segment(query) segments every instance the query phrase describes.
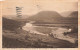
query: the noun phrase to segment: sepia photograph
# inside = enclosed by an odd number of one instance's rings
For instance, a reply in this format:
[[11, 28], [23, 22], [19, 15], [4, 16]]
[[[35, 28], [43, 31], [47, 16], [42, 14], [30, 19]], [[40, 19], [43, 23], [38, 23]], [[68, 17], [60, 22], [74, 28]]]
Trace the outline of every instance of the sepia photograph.
[[24, 1], [26, 0], [21, 1], [17, 0], [15, 1], [16, 0], [11, 1], [13, 0], [8, 0], [4, 2], [3, 1], [2, 22], [2, 48], [78, 48], [78, 2], [74, 1], [74, 2], [65, 1], [61, 1], [45, 0], [32, 0]]

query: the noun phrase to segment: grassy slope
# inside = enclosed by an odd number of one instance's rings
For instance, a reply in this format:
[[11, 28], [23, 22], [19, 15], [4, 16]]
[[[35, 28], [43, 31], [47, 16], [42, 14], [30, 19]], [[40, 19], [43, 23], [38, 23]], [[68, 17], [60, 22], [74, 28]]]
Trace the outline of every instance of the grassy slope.
[[[65, 48], [65, 47], [69, 48], [73, 47], [77, 47], [77, 45], [70, 43], [67, 41], [65, 41], [53, 38], [49, 36], [38, 35], [36, 34], [31, 34], [23, 30], [18, 30], [17, 35], [14, 31], [14, 34], [11, 34], [11, 32], [6, 34], [7, 33], [3, 33], [5, 32], [2, 33], [6, 35], [3, 35], [3, 48], [21, 48], [19, 47], [24, 48], [48, 48], [46, 47], [50, 48], [48, 47], [53, 48]], [[8, 36], [8, 34], [9, 34], [9, 35]]]

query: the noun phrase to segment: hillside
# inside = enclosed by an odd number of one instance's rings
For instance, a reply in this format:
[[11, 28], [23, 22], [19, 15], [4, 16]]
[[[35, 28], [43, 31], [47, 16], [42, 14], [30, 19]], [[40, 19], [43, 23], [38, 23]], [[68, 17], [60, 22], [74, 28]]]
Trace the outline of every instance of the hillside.
[[78, 11], [75, 11], [73, 12], [69, 15], [67, 19], [71, 21], [69, 22], [75, 23], [73, 24], [78, 24]]
[[3, 17], [3, 21], [2, 24], [3, 24], [2, 28], [5, 29], [10, 30], [14, 30], [20, 27], [21, 23], [17, 21], [9, 19]]
[[78, 11], [75, 11], [71, 13], [68, 17], [77, 18], [78, 18]]
[[75, 11], [66, 11], [61, 13], [60, 12], [61, 16], [67, 17], [68, 16], [73, 12]]

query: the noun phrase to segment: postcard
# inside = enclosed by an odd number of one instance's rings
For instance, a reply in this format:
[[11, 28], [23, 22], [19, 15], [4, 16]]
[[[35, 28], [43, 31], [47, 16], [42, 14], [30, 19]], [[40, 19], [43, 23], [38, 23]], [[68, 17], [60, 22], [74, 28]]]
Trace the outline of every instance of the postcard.
[[78, 7], [79, 5], [79, 1], [77, 0], [7, 0], [0, 2], [2, 8], [0, 8], [1, 12], [1, 16], [2, 16], [0, 20], [1, 20], [1, 41], [2, 41], [1, 43], [0, 41], [1, 45], [2, 50], [79, 50], [79, 21], [78, 23], [79, 15], [79, 11]]

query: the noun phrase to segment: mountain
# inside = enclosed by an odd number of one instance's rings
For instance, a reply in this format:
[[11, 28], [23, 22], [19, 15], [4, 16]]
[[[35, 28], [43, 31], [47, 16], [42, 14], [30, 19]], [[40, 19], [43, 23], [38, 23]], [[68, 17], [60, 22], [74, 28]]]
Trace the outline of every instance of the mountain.
[[63, 17], [58, 13], [54, 11], [43, 11], [39, 12], [39, 13], [28, 18], [27, 20], [39, 22], [37, 23], [54, 23], [52, 22], [56, 23], [57, 22], [56, 19], [61, 19], [62, 18], [63, 20]]
[[[34, 15], [26, 19], [30, 21], [36, 21], [36, 23], [40, 24], [41, 23], [41, 24], [47, 23], [47, 24], [50, 24], [51, 23], [51, 24], [74, 24], [77, 23], [77, 17], [78, 17], [77, 12], [72, 12], [69, 16], [66, 17], [63, 17], [58, 13], [54, 11], [41, 11], [41, 12], [39, 12], [38, 14]], [[73, 22], [74, 20], [75, 22]], [[74, 15], [76, 15], [74, 16]], [[75, 16], [76, 16], [76, 17]], [[74, 18], [75, 17], [75, 18]]]
[[73, 12], [75, 11], [66, 11], [61, 13], [60, 12], [61, 16], [67, 17], [68, 16]]
[[74, 23], [78, 24], [78, 11], [75, 11], [71, 13], [68, 17], [69, 20]]
[[77, 18], [78, 18], [78, 11], [75, 11], [71, 13], [68, 17]]

